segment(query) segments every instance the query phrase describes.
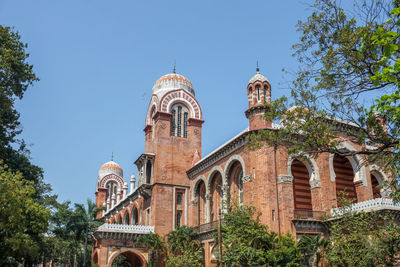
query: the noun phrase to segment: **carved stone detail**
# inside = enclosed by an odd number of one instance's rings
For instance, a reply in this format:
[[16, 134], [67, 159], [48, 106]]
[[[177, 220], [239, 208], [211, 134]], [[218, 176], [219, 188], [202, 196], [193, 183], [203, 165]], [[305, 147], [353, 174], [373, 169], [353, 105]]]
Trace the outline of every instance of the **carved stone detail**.
[[251, 174], [247, 175], [242, 178], [242, 182], [245, 183], [251, 181], [251, 175], [249, 175]]
[[291, 175], [279, 175], [277, 181], [278, 179], [278, 184], [283, 183], [288, 184], [292, 184], [293, 182], [293, 176]]
[[318, 188], [320, 188], [321, 187], [320, 182], [319, 180], [315, 179], [314, 180], [310, 180], [310, 185], [311, 189]]

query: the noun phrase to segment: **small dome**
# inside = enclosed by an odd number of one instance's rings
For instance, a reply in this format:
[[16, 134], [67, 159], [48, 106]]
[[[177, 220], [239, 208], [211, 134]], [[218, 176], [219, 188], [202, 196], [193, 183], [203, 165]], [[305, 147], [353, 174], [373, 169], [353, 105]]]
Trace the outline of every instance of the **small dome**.
[[100, 167], [99, 174], [98, 173], [100, 179], [107, 175], [111, 174], [115, 174], [121, 177], [123, 177], [123, 171], [121, 167], [115, 162], [114, 161], [110, 161], [105, 163]]
[[249, 80], [249, 84], [251, 84], [257, 81], [263, 82], [267, 82], [269, 83], [268, 79], [263, 75], [258, 72]]
[[183, 89], [187, 91], [193, 95], [195, 95], [194, 89], [192, 83], [185, 77], [179, 74], [173, 73], [162, 76], [155, 83], [152, 90], [153, 94], [156, 93], [163, 91], [169, 91], [179, 89]]

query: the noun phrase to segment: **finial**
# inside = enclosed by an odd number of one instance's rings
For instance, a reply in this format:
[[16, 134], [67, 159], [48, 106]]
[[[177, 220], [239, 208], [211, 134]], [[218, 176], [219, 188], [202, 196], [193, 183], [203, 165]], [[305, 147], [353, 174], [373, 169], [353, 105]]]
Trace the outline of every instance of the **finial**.
[[113, 153], [112, 151], [111, 161], [113, 161]]
[[259, 68], [258, 59], [257, 61], [257, 65], [256, 72], [259, 73]]
[[174, 60], [173, 72], [175, 75], [176, 71], [176, 60]]

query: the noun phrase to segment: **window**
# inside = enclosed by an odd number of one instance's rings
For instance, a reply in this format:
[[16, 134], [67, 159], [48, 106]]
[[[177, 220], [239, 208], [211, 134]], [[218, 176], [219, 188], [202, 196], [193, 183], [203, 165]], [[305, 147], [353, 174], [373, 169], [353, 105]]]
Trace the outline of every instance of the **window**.
[[264, 102], [266, 102], [267, 86], [264, 86]]
[[259, 102], [260, 98], [260, 88], [257, 84], [256, 88], [257, 92], [257, 99]]
[[111, 198], [113, 195], [114, 193], [116, 196], [117, 192], [117, 183], [113, 182], [108, 182], [106, 188], [107, 188], [106, 199]]
[[176, 226], [178, 226], [176, 227], [181, 226], [182, 212], [183, 211], [177, 211], [176, 222]]
[[187, 138], [187, 125], [189, 116], [189, 112], [185, 105], [181, 104], [176, 104], [172, 107], [171, 114], [172, 112], [171, 125], [170, 134], [171, 136], [175, 136]]
[[177, 194], [177, 198], [176, 203], [177, 205], [181, 205], [182, 203], [183, 193], [182, 192], [178, 192]]

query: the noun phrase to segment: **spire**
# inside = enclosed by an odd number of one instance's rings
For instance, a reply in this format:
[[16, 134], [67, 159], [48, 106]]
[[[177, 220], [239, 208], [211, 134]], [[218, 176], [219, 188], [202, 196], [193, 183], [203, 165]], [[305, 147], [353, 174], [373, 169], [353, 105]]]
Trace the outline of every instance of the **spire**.
[[176, 71], [176, 60], [174, 60], [173, 72], [175, 75]]
[[259, 69], [260, 71], [258, 61], [258, 59], [257, 62], [256, 72], [259, 73]]
[[113, 160], [113, 153], [112, 151], [111, 160], [112, 162]]

